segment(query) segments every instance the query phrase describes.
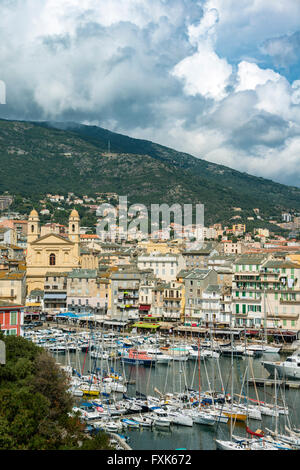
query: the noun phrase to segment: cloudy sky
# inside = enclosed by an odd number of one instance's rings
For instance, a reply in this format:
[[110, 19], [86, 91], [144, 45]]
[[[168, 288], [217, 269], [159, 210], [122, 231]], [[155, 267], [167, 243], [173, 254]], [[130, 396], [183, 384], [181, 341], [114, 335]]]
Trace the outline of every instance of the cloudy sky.
[[300, 186], [300, 0], [30, 0], [0, 0], [0, 78], [6, 85], [6, 104], [0, 104], [0, 117], [14, 119], [71, 121], [96, 125], [134, 137], [148, 139], [217, 163], [287, 184]]

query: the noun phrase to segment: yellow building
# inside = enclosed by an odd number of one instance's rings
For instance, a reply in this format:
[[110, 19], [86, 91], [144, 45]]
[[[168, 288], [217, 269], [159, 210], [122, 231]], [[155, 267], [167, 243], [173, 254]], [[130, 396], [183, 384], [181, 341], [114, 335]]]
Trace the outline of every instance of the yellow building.
[[5, 302], [11, 302], [18, 305], [25, 305], [26, 290], [26, 286], [25, 273], [24, 271], [22, 272], [0, 272], [0, 301]]
[[181, 240], [165, 241], [166, 242], [161, 241], [147, 240], [148, 241], [144, 241], [138, 242], [137, 246], [144, 249], [148, 254], [155, 253], [166, 254], [168, 253], [177, 254], [181, 252], [181, 248], [182, 242]]
[[236, 224], [232, 226], [232, 230], [234, 234], [241, 234], [245, 233], [246, 229], [246, 228], [245, 224]]
[[291, 253], [288, 255], [288, 257], [291, 261], [300, 265], [300, 250], [299, 252]]
[[69, 225], [68, 236], [63, 236], [56, 233], [49, 233], [41, 236], [41, 228], [38, 213], [33, 209], [29, 216], [28, 223], [26, 264], [27, 266], [27, 294], [33, 290], [38, 289], [44, 290], [44, 281], [46, 273], [57, 272], [67, 272], [73, 269], [81, 267], [80, 246], [80, 219], [77, 210], [72, 210], [69, 220]]

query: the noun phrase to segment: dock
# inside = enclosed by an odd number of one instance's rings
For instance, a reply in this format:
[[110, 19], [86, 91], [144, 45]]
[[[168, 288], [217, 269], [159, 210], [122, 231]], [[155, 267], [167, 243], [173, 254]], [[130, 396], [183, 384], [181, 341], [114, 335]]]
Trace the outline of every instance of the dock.
[[277, 379], [276, 380], [271, 378], [252, 378], [248, 380], [248, 384], [252, 386], [261, 387], [269, 386], [270, 387], [274, 387], [276, 383], [277, 386], [282, 386], [287, 389], [300, 389], [300, 381], [293, 380], [289, 380]]
[[124, 450], [132, 450], [132, 448], [128, 445], [126, 441], [119, 436], [118, 434], [109, 432], [107, 434], [111, 437], [116, 440], [123, 449]]

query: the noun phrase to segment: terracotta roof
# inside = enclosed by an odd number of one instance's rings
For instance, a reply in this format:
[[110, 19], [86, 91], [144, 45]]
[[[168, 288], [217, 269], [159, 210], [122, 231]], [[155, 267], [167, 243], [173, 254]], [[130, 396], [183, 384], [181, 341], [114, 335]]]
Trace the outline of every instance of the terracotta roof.
[[98, 235], [94, 234], [82, 234], [81, 233], [80, 238], [99, 239]]

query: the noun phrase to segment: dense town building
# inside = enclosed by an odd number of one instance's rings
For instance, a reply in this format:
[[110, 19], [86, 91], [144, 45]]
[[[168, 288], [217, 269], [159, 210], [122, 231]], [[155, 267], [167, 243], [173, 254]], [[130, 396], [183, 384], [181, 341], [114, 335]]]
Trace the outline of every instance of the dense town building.
[[[210, 227], [219, 236], [218, 240], [191, 241], [183, 239], [122, 240], [118, 242], [104, 241], [97, 235], [88, 233], [89, 227], [80, 227], [80, 219], [77, 210], [71, 210], [67, 226], [51, 222], [41, 225], [38, 212], [33, 209], [27, 218], [0, 219], [0, 302], [6, 303], [6, 307], [16, 306], [27, 315], [43, 313], [54, 316], [60, 313], [89, 314], [110, 324], [118, 325], [139, 322], [156, 321], [163, 327], [167, 325], [183, 328], [243, 328], [300, 331], [300, 243], [296, 240], [279, 237], [270, 238], [269, 230], [255, 229], [249, 233], [245, 224], [239, 223], [230, 228], [217, 224]], [[52, 198], [56, 205], [64, 201], [58, 194]], [[229, 239], [231, 235], [238, 236], [237, 240]]]

